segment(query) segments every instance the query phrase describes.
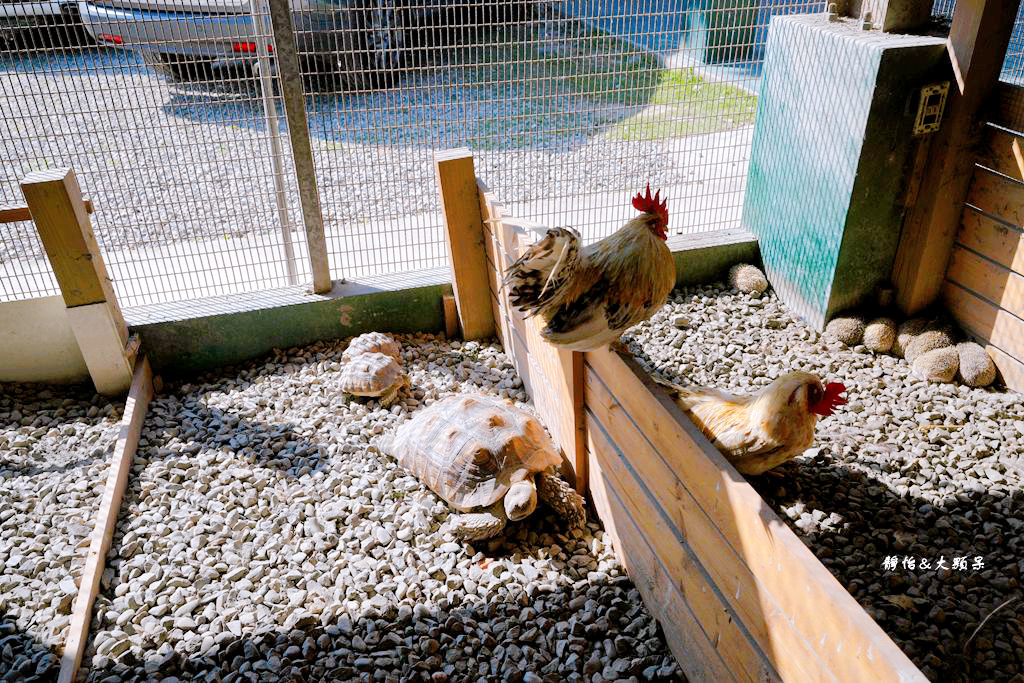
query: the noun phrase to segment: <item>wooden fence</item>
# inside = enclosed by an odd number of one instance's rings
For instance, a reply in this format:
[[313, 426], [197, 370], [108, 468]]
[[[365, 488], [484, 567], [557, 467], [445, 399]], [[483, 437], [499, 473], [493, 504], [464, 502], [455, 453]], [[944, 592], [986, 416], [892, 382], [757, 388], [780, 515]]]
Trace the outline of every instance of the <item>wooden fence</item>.
[[1017, 391], [1024, 391], [1024, 230], [1024, 133], [1018, 132], [1024, 128], [1024, 89], [1000, 83], [992, 113], [993, 121], [985, 126], [965, 204], [942, 290], [943, 300], [961, 325], [984, 344], [995, 361], [1006, 384]]
[[[534, 401], [536, 409], [566, 456], [566, 469], [575, 474], [577, 488], [587, 490], [623, 565], [637, 586], [649, 610], [658, 618], [678, 663], [691, 681], [925, 681], [925, 677], [741, 476], [722, 457], [671, 400], [634, 361], [606, 349], [579, 354], [555, 349], [539, 336], [540, 321], [525, 318], [510, 307], [501, 286], [502, 272], [534, 238], [532, 226], [508, 216], [482, 183], [479, 187], [480, 221], [488, 280], [489, 306], [476, 309], [488, 317]], [[449, 239], [469, 240], [464, 224], [450, 227]], [[475, 269], [454, 262], [455, 280]]]

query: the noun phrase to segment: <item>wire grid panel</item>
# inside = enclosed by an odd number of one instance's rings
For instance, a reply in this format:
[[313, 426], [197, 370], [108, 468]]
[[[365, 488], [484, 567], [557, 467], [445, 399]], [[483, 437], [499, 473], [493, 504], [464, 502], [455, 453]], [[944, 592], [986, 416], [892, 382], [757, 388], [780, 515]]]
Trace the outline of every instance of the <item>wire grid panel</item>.
[[574, 225], [589, 241], [608, 235], [635, 213], [629, 199], [649, 183], [669, 198], [672, 232], [687, 233], [734, 228], [739, 225], [766, 28], [771, 15], [824, 10], [824, 2], [760, 2], [753, 0], [553, 2], [380, 2], [366, 2], [340, 46], [361, 51], [358, 56], [338, 54], [343, 73], [328, 89], [309, 94], [309, 116], [332, 273], [352, 277], [446, 264], [433, 161], [435, 150], [467, 145], [473, 152], [477, 171], [514, 215], [550, 225]]
[[[92, 225], [122, 306], [188, 299], [281, 286], [310, 276], [302, 258], [304, 247], [301, 230], [293, 235], [295, 279], [288, 276], [282, 218], [295, 226], [298, 213], [286, 135], [275, 155], [271, 133], [282, 124], [269, 125], [265, 111], [278, 112], [277, 98], [268, 92], [272, 105], [268, 110], [250, 67], [256, 58], [254, 38], [211, 44], [195, 14], [174, 11], [186, 5], [182, 0], [143, 0], [139, 2], [86, 3], [59, 28], [26, 27], [8, 36], [0, 56], [0, 120], [4, 129], [4, 159], [0, 203], [22, 203], [19, 180], [33, 169], [71, 166], [85, 195], [94, 201]], [[57, 292], [31, 222], [0, 228], [5, 300]], [[248, 3], [233, 6], [227, 1], [220, 7], [222, 23], [232, 23], [240, 36], [256, 35]], [[235, 47], [242, 55], [216, 54]]]

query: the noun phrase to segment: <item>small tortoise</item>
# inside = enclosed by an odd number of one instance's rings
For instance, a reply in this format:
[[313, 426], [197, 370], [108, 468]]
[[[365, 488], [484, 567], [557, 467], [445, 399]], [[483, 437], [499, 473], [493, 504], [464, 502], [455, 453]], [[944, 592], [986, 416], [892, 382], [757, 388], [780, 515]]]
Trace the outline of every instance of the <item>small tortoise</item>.
[[395, 401], [401, 389], [409, 384], [409, 380], [398, 361], [383, 353], [363, 353], [352, 358], [343, 366], [339, 382], [341, 390], [352, 395], [366, 397], [376, 397], [381, 406], [387, 406]]
[[382, 443], [381, 450], [395, 458], [401, 466], [419, 478], [455, 509], [463, 513], [452, 519], [451, 530], [455, 535], [468, 540], [487, 539], [501, 532], [508, 520], [519, 521], [535, 511], [538, 496], [573, 526], [582, 527], [586, 521], [583, 500], [566, 482], [546, 470], [561, 463], [561, 457], [539, 422], [527, 412], [502, 399], [481, 395], [447, 397], [421, 411]]
[[342, 361], [347, 363], [356, 356], [365, 353], [382, 353], [391, 357], [397, 361], [401, 361], [401, 347], [394, 339], [387, 335], [379, 332], [370, 332], [358, 336], [352, 339], [342, 355]]

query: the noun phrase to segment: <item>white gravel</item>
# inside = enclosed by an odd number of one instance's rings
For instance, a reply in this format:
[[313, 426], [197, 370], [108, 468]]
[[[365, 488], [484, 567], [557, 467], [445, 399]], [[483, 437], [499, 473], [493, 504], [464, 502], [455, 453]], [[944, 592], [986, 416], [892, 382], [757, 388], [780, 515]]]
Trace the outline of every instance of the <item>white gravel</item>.
[[120, 405], [86, 391], [69, 388], [43, 388], [27, 385], [0, 385], [0, 616], [0, 674], [7, 680], [31, 680], [30, 676], [56, 674], [57, 659], [49, 650], [63, 643], [94, 520], [107, 475], [109, 458], [117, 435]]
[[[849, 403], [819, 422], [815, 446], [771, 475], [749, 478], [756, 488], [871, 614], [932, 680], [1008, 680], [1024, 683], [1024, 605], [1021, 582], [1024, 572], [1024, 409], [1020, 394], [994, 389], [930, 383], [914, 377], [907, 361], [823, 338], [791, 315], [773, 292], [759, 299], [719, 285], [678, 291], [658, 316], [634, 329], [632, 348], [649, 368], [682, 383], [710, 385], [741, 393], [753, 392], [789, 370], [805, 370], [846, 385]], [[1011, 597], [1017, 600], [998, 612], [970, 643], [970, 634], [993, 609]], [[966, 570], [952, 567], [956, 557], [968, 558]], [[886, 557], [898, 558], [898, 568], [886, 569]], [[904, 566], [904, 558], [914, 559], [914, 567]], [[942, 557], [947, 568], [934, 569]]]
[[[92, 637], [86, 655], [87, 680], [109, 682], [174, 676], [192, 680], [585, 680], [674, 680], [681, 675], [657, 626], [619, 565], [597, 522], [571, 532], [546, 507], [478, 547], [461, 544], [447, 530], [448, 507], [373, 446], [377, 439], [417, 407], [454, 392], [481, 391], [525, 400], [522, 386], [499, 346], [399, 336], [414, 390], [389, 409], [343, 399], [337, 385], [343, 343], [321, 343], [168, 388], [152, 401], [113, 545], [112, 560], [96, 604]], [[41, 641], [40, 625], [26, 602], [16, 629]], [[35, 479], [13, 481], [21, 498], [34, 501]], [[60, 581], [48, 574], [39, 578], [51, 592]], [[54, 531], [45, 523], [32, 536]]]

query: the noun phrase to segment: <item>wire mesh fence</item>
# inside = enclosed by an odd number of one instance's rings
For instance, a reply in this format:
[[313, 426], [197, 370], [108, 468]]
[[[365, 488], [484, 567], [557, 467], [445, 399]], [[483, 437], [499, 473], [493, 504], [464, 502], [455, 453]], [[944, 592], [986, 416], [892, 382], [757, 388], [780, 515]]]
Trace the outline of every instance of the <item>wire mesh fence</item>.
[[[769, 21], [776, 14], [824, 11], [825, 2], [806, 0], [336, 0], [332, 3], [290, 0], [302, 78], [282, 83], [267, 0], [57, 0], [57, 16], [5, 19], [0, 54], [0, 123], [5, 147], [0, 202], [20, 203], [19, 179], [31, 169], [71, 165], [96, 208], [92, 221], [122, 305], [187, 300], [309, 282], [311, 271], [299, 197], [304, 183], [317, 185], [331, 276], [353, 278], [443, 266], [447, 261], [433, 169], [434, 151], [463, 145], [471, 148], [480, 175], [515, 215], [547, 224], [574, 225], [588, 241], [606, 236], [633, 213], [628, 197], [649, 183], [669, 196], [670, 232], [686, 234], [739, 227], [759, 79]], [[57, 292], [31, 223], [0, 225], [0, 298], [13, 299]], [[315, 178], [297, 177], [281, 95], [289, 87], [303, 88]], [[938, 0], [935, 14], [951, 12], [952, 2]], [[62, 26], [39, 31], [29, 25], [53, 22]]]

